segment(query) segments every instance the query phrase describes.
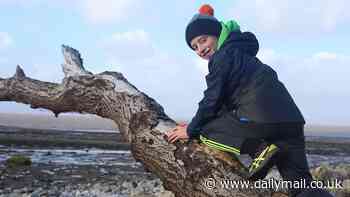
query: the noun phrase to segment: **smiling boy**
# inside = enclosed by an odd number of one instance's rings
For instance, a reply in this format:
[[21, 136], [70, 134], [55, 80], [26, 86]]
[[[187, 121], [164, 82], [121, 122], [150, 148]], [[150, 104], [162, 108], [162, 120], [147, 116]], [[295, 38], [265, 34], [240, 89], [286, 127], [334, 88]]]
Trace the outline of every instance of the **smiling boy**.
[[[214, 16], [214, 11], [210, 5], [203, 5], [194, 16], [186, 28], [186, 43], [198, 56], [208, 61], [209, 74], [206, 76], [207, 88], [204, 93], [204, 97], [200, 102], [196, 114], [188, 125], [184, 124], [179, 125], [166, 133], [168, 141], [172, 143], [179, 139], [199, 139], [203, 143], [211, 147], [236, 154], [249, 154], [253, 159], [249, 167], [250, 180], [263, 179], [275, 164], [284, 180], [297, 181], [303, 178], [308, 184], [313, 180], [306, 160], [304, 134], [304, 119], [300, 111], [285, 87], [279, 80], [275, 71], [256, 57], [259, 45], [255, 35], [249, 32], [241, 32], [239, 26], [235, 21], [219, 22]], [[309, 191], [298, 188], [290, 188], [290, 194], [295, 196], [302, 192], [305, 196]], [[318, 190], [324, 196], [330, 196], [326, 191]]]

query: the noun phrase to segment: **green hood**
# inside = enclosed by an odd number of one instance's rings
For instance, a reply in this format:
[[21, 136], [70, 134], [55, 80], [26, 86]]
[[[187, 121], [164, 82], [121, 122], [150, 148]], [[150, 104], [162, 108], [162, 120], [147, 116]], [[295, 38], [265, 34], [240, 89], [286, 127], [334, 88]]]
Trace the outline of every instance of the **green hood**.
[[218, 41], [217, 50], [221, 49], [220, 48], [227, 38], [229, 34], [233, 31], [239, 31], [240, 29], [240, 27], [236, 21], [232, 20], [225, 22], [222, 21], [221, 24], [222, 28]]

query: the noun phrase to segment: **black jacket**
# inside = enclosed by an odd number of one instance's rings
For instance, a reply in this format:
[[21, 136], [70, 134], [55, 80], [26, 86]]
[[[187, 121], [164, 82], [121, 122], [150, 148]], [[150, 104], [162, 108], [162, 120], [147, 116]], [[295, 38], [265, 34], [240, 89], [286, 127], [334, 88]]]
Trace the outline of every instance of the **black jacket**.
[[232, 32], [219, 50], [214, 53], [208, 62], [209, 74], [206, 76], [207, 88], [204, 92], [204, 97], [199, 103], [199, 107], [196, 114], [188, 126], [187, 131], [190, 138], [198, 137], [202, 126], [217, 116], [220, 109], [223, 108], [234, 111], [239, 119], [247, 119], [252, 122], [259, 123], [292, 123], [305, 124], [304, 118], [285, 87], [278, 79], [276, 72], [270, 67], [259, 60], [256, 56], [259, 46], [258, 42], [254, 34], [247, 32]]

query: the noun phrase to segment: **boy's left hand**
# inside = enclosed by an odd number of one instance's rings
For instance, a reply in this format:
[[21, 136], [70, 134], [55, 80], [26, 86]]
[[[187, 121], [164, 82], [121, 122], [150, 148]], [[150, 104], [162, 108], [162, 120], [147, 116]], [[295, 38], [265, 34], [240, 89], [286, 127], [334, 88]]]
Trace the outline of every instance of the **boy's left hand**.
[[190, 137], [187, 134], [187, 125], [185, 124], [181, 124], [172, 129], [167, 132], [166, 133], [167, 138], [168, 142], [173, 143], [177, 140], [180, 139], [187, 139]]

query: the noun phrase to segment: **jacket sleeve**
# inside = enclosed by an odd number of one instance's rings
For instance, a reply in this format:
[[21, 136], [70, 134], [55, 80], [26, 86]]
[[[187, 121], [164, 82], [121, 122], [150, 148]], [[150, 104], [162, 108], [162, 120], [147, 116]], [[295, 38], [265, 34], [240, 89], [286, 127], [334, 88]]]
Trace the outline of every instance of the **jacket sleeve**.
[[224, 91], [225, 85], [228, 77], [233, 68], [230, 62], [226, 57], [224, 61], [209, 61], [209, 73], [206, 77], [207, 88], [204, 92], [204, 97], [199, 103], [198, 109], [195, 116], [192, 119], [190, 123], [187, 128], [187, 133], [190, 139], [198, 138], [202, 126], [210, 120], [213, 119], [223, 103]]

